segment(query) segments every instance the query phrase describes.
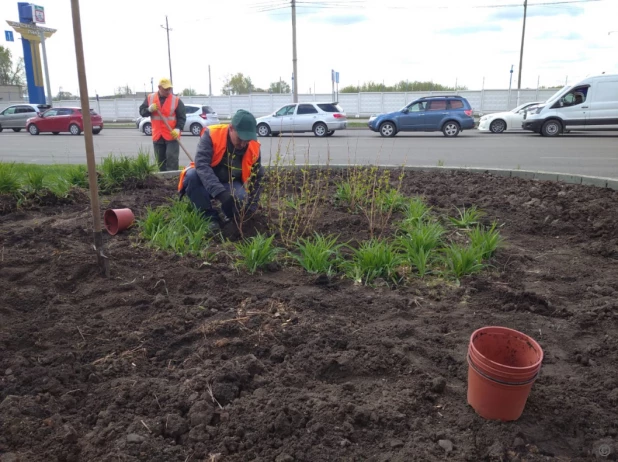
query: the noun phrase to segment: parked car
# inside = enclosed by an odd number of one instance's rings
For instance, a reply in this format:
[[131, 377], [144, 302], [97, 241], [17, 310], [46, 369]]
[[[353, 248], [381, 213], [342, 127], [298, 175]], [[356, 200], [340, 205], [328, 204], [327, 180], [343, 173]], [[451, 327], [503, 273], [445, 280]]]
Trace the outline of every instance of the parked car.
[[[218, 115], [210, 106], [195, 104], [185, 104], [187, 119], [182, 131], [186, 131], [191, 132], [192, 135], [199, 136], [203, 128], [209, 125], [219, 124], [220, 123]], [[141, 117], [135, 120], [138, 130], [148, 136], [152, 136], [152, 127], [150, 117]]]
[[565, 87], [535, 109], [526, 113], [521, 128], [546, 136], [556, 136], [574, 130], [618, 130], [618, 75], [600, 75], [587, 78], [574, 85]]
[[346, 114], [337, 102], [310, 102], [312, 103], [289, 104], [282, 107], [270, 115], [257, 118], [257, 132], [259, 136], [264, 137], [271, 135], [275, 136], [281, 133], [292, 133], [313, 132], [315, 136], [321, 137], [328, 136], [332, 136], [336, 130], [347, 129], [347, 118]]
[[0, 113], [0, 133], [5, 129], [11, 129], [15, 132], [18, 132], [26, 128], [26, 123], [28, 119], [36, 115], [39, 115], [52, 106], [45, 104], [16, 104], [18, 105], [13, 105], [6, 108]]
[[368, 120], [368, 126], [372, 131], [379, 132], [382, 137], [391, 137], [402, 131], [423, 131], [427, 132], [440, 131], [447, 137], [456, 137], [461, 131], [474, 128], [475, 123], [472, 109], [466, 98], [459, 96], [437, 96], [435, 97], [424, 97], [416, 100], [406, 106], [399, 111], [373, 116]]
[[[73, 107], [64, 107], [60, 108], [53, 108], [46, 111], [40, 115], [27, 120], [26, 127], [31, 135], [37, 135], [42, 132], [50, 132], [56, 135], [62, 132], [68, 132], [74, 135], [78, 135], [82, 133], [84, 129], [82, 112], [81, 108]], [[101, 116], [91, 109], [92, 132], [96, 135], [100, 133], [103, 128], [103, 121]]]
[[529, 102], [520, 105], [509, 111], [490, 114], [485, 115], [480, 118], [478, 129], [480, 131], [486, 132], [488, 131], [492, 133], [497, 134], [514, 129], [521, 130], [521, 125], [526, 111], [543, 103], [537, 102]]

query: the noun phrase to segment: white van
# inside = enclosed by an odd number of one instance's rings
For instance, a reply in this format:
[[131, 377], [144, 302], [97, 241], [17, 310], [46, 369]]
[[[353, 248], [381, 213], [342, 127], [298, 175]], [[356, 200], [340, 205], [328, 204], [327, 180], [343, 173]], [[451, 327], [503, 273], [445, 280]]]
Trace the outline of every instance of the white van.
[[562, 133], [574, 130], [618, 130], [618, 75], [600, 75], [585, 79], [575, 85], [564, 87], [543, 104], [526, 113], [521, 128], [546, 136], [556, 136]]

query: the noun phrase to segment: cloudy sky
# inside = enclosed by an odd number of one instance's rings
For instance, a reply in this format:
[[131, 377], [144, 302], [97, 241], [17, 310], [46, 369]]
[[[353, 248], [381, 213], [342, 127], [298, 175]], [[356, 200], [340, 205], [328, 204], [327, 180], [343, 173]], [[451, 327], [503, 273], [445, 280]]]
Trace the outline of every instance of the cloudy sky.
[[[330, 93], [330, 69], [340, 71], [340, 87], [370, 80], [392, 84], [401, 80], [429, 80], [446, 85], [464, 85], [471, 89], [480, 89], [485, 78], [485, 88], [508, 88], [510, 67], [514, 65], [513, 84], [516, 88], [523, 14], [523, 0], [297, 0], [297, 32], [299, 93]], [[169, 74], [166, 33], [162, 26], [169, 17], [173, 79], [176, 92], [191, 87], [202, 93], [208, 93], [208, 65], [212, 66], [212, 94], [220, 94], [226, 76], [239, 72], [249, 76], [257, 87], [265, 87], [281, 78], [290, 84], [292, 71], [292, 28], [290, 0], [230, 0], [226, 2], [210, 0], [107, 0], [103, 2], [80, 0], [89, 94], [111, 94], [116, 87], [127, 84], [135, 91], [150, 90], [150, 77], [156, 80]], [[560, 85], [603, 72], [618, 74], [618, 0], [529, 0], [522, 80], [522, 87], [535, 88], [540, 77], [540, 85]], [[57, 28], [57, 32], [47, 43], [52, 92], [65, 91], [78, 93], [70, 0], [38, 0], [37, 4], [45, 7], [47, 27]], [[0, 0], [0, 20], [17, 20], [17, 0]], [[22, 56], [21, 43], [8, 44], [14, 55]]]

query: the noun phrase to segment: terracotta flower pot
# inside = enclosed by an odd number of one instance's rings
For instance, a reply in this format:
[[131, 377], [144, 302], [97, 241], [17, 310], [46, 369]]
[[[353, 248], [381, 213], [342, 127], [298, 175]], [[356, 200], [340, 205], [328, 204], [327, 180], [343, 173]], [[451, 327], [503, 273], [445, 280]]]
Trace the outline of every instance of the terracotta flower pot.
[[517, 420], [521, 415], [534, 382], [538, 376], [543, 358], [543, 352], [539, 344], [532, 338], [520, 332], [502, 327], [485, 327], [475, 331], [471, 336], [468, 352], [468, 402], [478, 414], [487, 419], [507, 421]]
[[116, 235], [117, 233], [126, 229], [132, 225], [135, 219], [133, 212], [128, 207], [123, 209], [109, 209], [104, 212], [104, 224], [110, 235]]

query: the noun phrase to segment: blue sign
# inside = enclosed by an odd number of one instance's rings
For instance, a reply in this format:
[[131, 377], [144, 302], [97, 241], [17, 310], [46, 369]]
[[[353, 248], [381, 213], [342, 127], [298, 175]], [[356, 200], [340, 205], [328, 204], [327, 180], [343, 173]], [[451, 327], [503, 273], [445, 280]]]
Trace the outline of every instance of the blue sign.
[[339, 72], [336, 72], [335, 75], [335, 79], [336, 79], [335, 81], [338, 85], [339, 81]]
[[5, 31], [5, 35], [6, 41], [11, 42], [15, 41], [14, 40], [13, 32], [11, 31]]

